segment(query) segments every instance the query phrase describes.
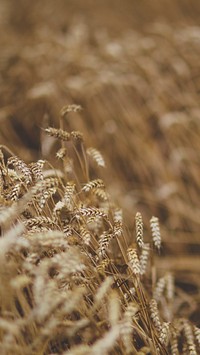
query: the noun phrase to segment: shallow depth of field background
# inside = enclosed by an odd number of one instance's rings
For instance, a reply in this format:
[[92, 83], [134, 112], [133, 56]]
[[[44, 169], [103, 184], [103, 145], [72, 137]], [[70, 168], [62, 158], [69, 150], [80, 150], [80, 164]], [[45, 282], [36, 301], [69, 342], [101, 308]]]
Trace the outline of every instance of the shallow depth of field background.
[[[177, 281], [181, 289], [196, 297], [199, 291], [199, 270], [198, 266], [200, 219], [199, 201], [200, 183], [200, 49], [200, 5], [199, 1], [135, 0], [78, 0], [39, 1], [19, 0], [0, 0], [0, 141], [28, 162], [49, 155], [50, 146], [41, 129], [50, 125], [58, 127], [59, 111], [63, 105], [71, 103], [82, 104], [83, 110], [80, 114], [72, 115], [66, 123], [66, 129], [77, 129], [83, 132], [88, 146], [93, 146], [100, 150], [105, 157], [107, 168], [104, 173], [100, 173], [107, 184], [111, 196], [124, 210], [126, 224], [131, 239], [134, 228], [134, 217], [136, 212], [141, 211], [148, 229], [148, 222], [153, 214], [160, 218], [163, 241], [162, 257], [160, 261], [160, 268], [175, 271], [178, 276]], [[197, 321], [199, 314], [191, 314], [191, 320]]]

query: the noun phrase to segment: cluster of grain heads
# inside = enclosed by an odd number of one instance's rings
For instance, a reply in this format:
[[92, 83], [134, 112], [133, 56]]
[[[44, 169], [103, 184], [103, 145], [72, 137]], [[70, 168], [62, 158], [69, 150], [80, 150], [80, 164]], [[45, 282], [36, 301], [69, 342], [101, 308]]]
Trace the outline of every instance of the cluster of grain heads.
[[[161, 245], [161, 236], [160, 232], [159, 221], [157, 217], [152, 217], [150, 221], [150, 225], [153, 243], [146, 242], [144, 238], [144, 227], [142, 215], [140, 212], [137, 212], [135, 216], [135, 236], [136, 244], [134, 247], [128, 248], [127, 253], [128, 260], [134, 274], [141, 275], [145, 275], [147, 271], [147, 266], [150, 261], [152, 262], [153, 251], [150, 244], [153, 244], [159, 252]], [[168, 273], [168, 285], [171, 279]], [[118, 211], [115, 217], [113, 217], [118, 219]], [[119, 220], [122, 218], [119, 215]]]
[[[61, 146], [56, 155], [59, 160], [54, 160], [55, 167], [47, 160], [40, 160], [28, 164], [14, 155], [6, 159], [2, 151], [0, 155], [0, 190], [1, 196], [0, 223], [1, 227], [0, 256], [1, 305], [0, 316], [0, 353], [8, 355], [33, 355], [37, 354], [48, 355], [53, 353], [65, 355], [76, 354], [164, 354], [168, 351], [175, 355], [185, 353], [197, 355], [199, 347], [200, 331], [187, 320], [179, 320], [173, 302], [178, 296], [175, 286], [174, 277], [169, 271], [163, 275], [157, 268], [157, 276], [152, 281], [152, 269], [157, 267], [153, 257], [154, 253], [153, 244], [159, 251], [161, 247], [161, 237], [158, 218], [152, 217], [150, 223], [153, 242], [152, 244], [148, 232], [144, 234], [143, 220], [140, 211], [135, 214], [135, 240], [129, 245], [130, 237], [124, 225], [122, 209], [116, 206], [107, 193], [104, 181], [94, 174], [93, 159], [99, 167], [104, 167], [105, 163], [100, 153], [94, 148], [85, 148], [82, 135], [77, 131], [68, 132], [64, 130], [64, 119], [71, 111], [79, 111], [79, 107], [71, 106], [64, 108], [61, 114], [62, 128], [47, 128], [45, 133], [57, 139]], [[182, 301], [178, 299], [177, 304], [181, 306]], [[70, 156], [70, 146], [73, 152]]]

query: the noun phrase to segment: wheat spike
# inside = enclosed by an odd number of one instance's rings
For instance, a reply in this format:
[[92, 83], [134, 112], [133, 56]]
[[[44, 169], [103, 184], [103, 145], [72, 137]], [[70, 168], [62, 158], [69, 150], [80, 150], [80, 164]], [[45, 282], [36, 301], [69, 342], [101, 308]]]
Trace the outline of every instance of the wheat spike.
[[36, 192], [40, 191], [40, 192], [44, 190], [53, 188], [58, 187], [59, 183], [59, 182], [58, 178], [52, 177], [45, 177], [44, 180], [40, 181], [39, 180], [35, 186], [35, 190]]
[[67, 239], [63, 232], [56, 230], [55, 231], [51, 230], [46, 230], [48, 231], [38, 231], [40, 232], [34, 231], [34, 238], [32, 238], [33, 234], [32, 233], [27, 235], [28, 236], [30, 236], [29, 240], [31, 240], [31, 245], [34, 250], [35, 248], [35, 250], [37, 253], [39, 249], [41, 252], [41, 248], [45, 249], [46, 248], [62, 248], [62, 250], [63, 250], [68, 247], [67, 240]]
[[115, 224], [114, 222], [113, 231], [113, 236], [116, 237], [121, 237], [123, 232], [122, 223], [120, 222], [116, 222]]
[[55, 205], [53, 211], [54, 216], [56, 216], [58, 213], [58, 216], [61, 212], [61, 211], [65, 206], [65, 205], [64, 201], [58, 201]]
[[140, 264], [137, 253], [137, 250], [131, 247], [127, 249], [127, 253], [129, 264], [131, 269], [135, 275], [139, 275], [141, 271], [140, 266]]
[[9, 199], [10, 197], [11, 201], [17, 201], [19, 197], [21, 188], [22, 187], [22, 183], [17, 183], [11, 190], [9, 194]]
[[159, 221], [157, 217], [153, 216], [150, 221], [151, 230], [152, 232], [153, 242], [155, 246], [158, 250], [160, 250], [161, 244], [161, 236], [160, 232]]
[[93, 194], [100, 200], [105, 202], [109, 200], [109, 196], [108, 193], [101, 188], [96, 188], [93, 190]]
[[48, 135], [62, 140], [64, 141], [68, 141], [72, 138], [71, 137], [70, 133], [67, 132], [61, 129], [58, 129], [50, 127], [48, 128], [46, 128], [45, 131]]
[[91, 236], [90, 232], [84, 227], [82, 225], [80, 228], [80, 233], [81, 237], [83, 240], [84, 244], [89, 245], [91, 240]]
[[114, 223], [120, 222], [123, 223], [123, 212], [121, 208], [115, 208], [113, 213], [113, 217]]
[[172, 301], [174, 298], [174, 278], [172, 274], [168, 272], [165, 276], [166, 282], [166, 296], [169, 301]]
[[146, 271], [149, 255], [150, 247], [149, 243], [144, 243], [143, 245], [141, 254], [139, 258], [140, 264], [140, 271], [141, 275], [144, 275]]
[[53, 187], [43, 191], [38, 195], [40, 196], [36, 196], [36, 200], [38, 201], [38, 204], [41, 210], [42, 209], [44, 208], [46, 203], [47, 203], [47, 201], [51, 196], [55, 194], [57, 189], [56, 187]]
[[25, 162], [19, 158], [15, 156], [8, 158], [8, 165], [13, 165], [15, 169], [16, 169], [20, 172], [21, 172], [24, 178], [25, 183], [28, 185], [30, 185], [32, 182], [32, 176], [31, 171]]
[[24, 183], [24, 179], [21, 173], [20, 175], [18, 170], [18, 174], [15, 170], [9, 168], [5, 171], [2, 171], [2, 175], [4, 178], [4, 182], [6, 178], [9, 177], [9, 180], [13, 182], [19, 182], [20, 179], [23, 180]]
[[64, 190], [65, 191], [63, 200], [65, 205], [69, 211], [72, 211], [74, 207], [74, 197], [76, 185], [75, 184], [73, 181], [71, 181], [67, 183]]
[[186, 320], [185, 320], [183, 325], [183, 329], [185, 336], [187, 345], [188, 353], [190, 355], [197, 355], [193, 332], [191, 324]]
[[165, 286], [166, 286], [166, 277], [161, 277], [158, 281], [156, 285], [154, 290], [153, 291], [153, 298], [158, 302], [160, 299], [162, 294], [163, 294]]
[[137, 212], [135, 217], [136, 231], [136, 240], [139, 247], [142, 248], [144, 243], [143, 238], [143, 221], [142, 216], [140, 212]]
[[56, 226], [56, 222], [52, 220], [52, 219], [48, 217], [41, 216], [39, 217], [35, 217], [31, 219], [29, 219], [25, 221], [24, 222], [24, 223], [26, 227], [31, 229], [31, 228], [36, 226], [41, 227], [44, 225], [47, 226], [52, 227], [52, 228]]
[[45, 160], [39, 160], [35, 163], [33, 163], [29, 164], [29, 166], [31, 170], [33, 177], [34, 180], [36, 181], [40, 181], [44, 179], [43, 171], [44, 163], [45, 165]]
[[78, 210], [77, 209], [76, 216], [77, 217], [81, 216], [86, 217], [95, 217], [97, 216], [107, 219], [107, 215], [103, 212], [97, 208], [93, 207], [83, 207]]
[[113, 283], [113, 278], [111, 277], [106, 277], [102, 284], [100, 286], [95, 295], [94, 299], [95, 303], [94, 302], [95, 306], [95, 308], [98, 306], [101, 301], [102, 303], [102, 299], [107, 295], [108, 297], [108, 291], [110, 290], [111, 286]]
[[150, 309], [150, 315], [153, 322], [156, 328], [159, 332], [160, 334], [161, 328], [161, 324], [159, 316], [158, 308], [156, 300], [152, 299], [151, 300], [149, 305]]
[[92, 190], [92, 189], [101, 188], [105, 188], [104, 182], [100, 179], [97, 179], [93, 180], [89, 182], [85, 185], [84, 186], [82, 189], [84, 192], [88, 192]]
[[199, 347], [200, 347], [200, 328], [199, 328], [196, 326], [194, 326], [194, 332], [195, 338], [197, 342]]
[[97, 265], [97, 269], [99, 273], [104, 275], [105, 274], [105, 270], [109, 265], [111, 261], [110, 258], [105, 258], [107, 259], [100, 259], [100, 263]]
[[65, 233], [66, 237], [71, 237], [73, 234], [73, 230], [72, 226], [68, 224], [64, 224], [63, 226], [63, 230], [62, 228], [64, 235]]
[[60, 116], [63, 117], [65, 117], [68, 113], [73, 112], [79, 112], [83, 109], [82, 108], [80, 105], [73, 104], [69, 105], [63, 106], [60, 112]]
[[70, 138], [75, 141], [80, 142], [78, 141], [82, 142], [83, 140], [83, 134], [79, 131], [72, 131], [70, 134]]
[[105, 163], [104, 159], [102, 155], [97, 149], [91, 147], [86, 150], [86, 151], [89, 156], [95, 161], [97, 165], [101, 167], [105, 167]]
[[169, 336], [169, 327], [170, 323], [166, 322], [164, 322], [161, 327], [160, 333], [159, 335], [159, 339], [161, 343], [162, 344], [167, 345]]
[[100, 258], [104, 258], [106, 257], [106, 253], [108, 249], [110, 242], [113, 237], [113, 235], [106, 232], [102, 232], [104, 233], [99, 237], [99, 243], [98, 254]]
[[66, 148], [61, 148], [57, 151], [56, 156], [58, 159], [62, 159], [66, 156], [67, 152]]
[[0, 224], [3, 225], [8, 223], [14, 219], [18, 213], [17, 212], [17, 204], [13, 204], [12, 206], [5, 208], [4, 207], [0, 208]]
[[172, 331], [171, 333], [170, 342], [170, 346], [171, 354], [174, 355], [179, 355], [178, 344], [177, 336], [176, 331]]
[[120, 300], [118, 295], [116, 291], [112, 290], [109, 296], [109, 300], [108, 317], [109, 321], [111, 325], [111, 326], [115, 326], [118, 322], [120, 317]]
[[133, 331], [133, 318], [135, 317], [138, 310], [138, 307], [136, 303], [132, 302], [130, 303], [129, 303], [124, 313], [124, 318], [123, 316], [122, 323], [121, 334], [122, 340], [125, 346], [126, 352], [126, 354], [130, 354], [133, 353], [133, 335], [132, 337]]
[[120, 331], [121, 329], [120, 325], [115, 325], [117, 326], [112, 327], [102, 338], [96, 341], [92, 347], [91, 351], [91, 355], [104, 355], [108, 354], [111, 349], [115, 346], [116, 342], [120, 335]]

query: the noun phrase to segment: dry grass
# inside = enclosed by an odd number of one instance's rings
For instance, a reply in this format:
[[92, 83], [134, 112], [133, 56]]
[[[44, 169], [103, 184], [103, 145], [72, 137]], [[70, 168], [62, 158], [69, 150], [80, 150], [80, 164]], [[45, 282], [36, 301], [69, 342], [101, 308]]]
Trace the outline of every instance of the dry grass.
[[0, 134], [1, 144], [1, 202], [0, 303], [0, 352], [4, 355], [15, 354], [195, 354], [199, 353], [199, 272], [198, 268], [199, 238], [199, 163], [200, 159], [199, 140], [199, 70], [200, 30], [198, 24], [199, 5], [192, 0], [189, 9], [186, 1], [176, 1], [166, 7], [166, 0], [149, 3], [125, 0], [126, 6], [121, 6], [119, 1], [95, 2], [86, 1], [84, 7], [80, 1], [51, 1], [43, 8], [38, 0], [31, 5], [25, 0], [20, 0], [18, 9], [14, 2], [1, 0], [0, 26], [4, 34], [1, 38]]

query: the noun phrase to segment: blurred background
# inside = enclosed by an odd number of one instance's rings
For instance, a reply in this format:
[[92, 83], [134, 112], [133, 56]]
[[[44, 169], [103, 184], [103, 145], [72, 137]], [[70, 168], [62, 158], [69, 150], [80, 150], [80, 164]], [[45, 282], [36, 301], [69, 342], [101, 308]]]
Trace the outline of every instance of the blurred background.
[[134, 231], [134, 215], [139, 210], [144, 217], [147, 235], [149, 230], [148, 222], [153, 214], [160, 218], [164, 247], [162, 253], [168, 257], [161, 260], [161, 267], [167, 267], [182, 273], [181, 280], [187, 284], [189, 289], [195, 287], [198, 273], [198, 264], [200, 220], [199, 202], [200, 180], [200, 40], [200, 2], [195, 0], [175, 0], [170, 2], [166, 0], [84, 0], [31, 1], [27, 0], [0, 0], [0, 141], [26, 161], [48, 157], [51, 152], [41, 128], [47, 125], [59, 127], [59, 112], [63, 105], [74, 103], [83, 105], [83, 112], [69, 116], [65, 126], [66, 130], [77, 129], [84, 133], [86, 145], [99, 149], [106, 159], [107, 170], [99, 173], [105, 180], [112, 197], [124, 210], [125, 220], [131, 236]]

